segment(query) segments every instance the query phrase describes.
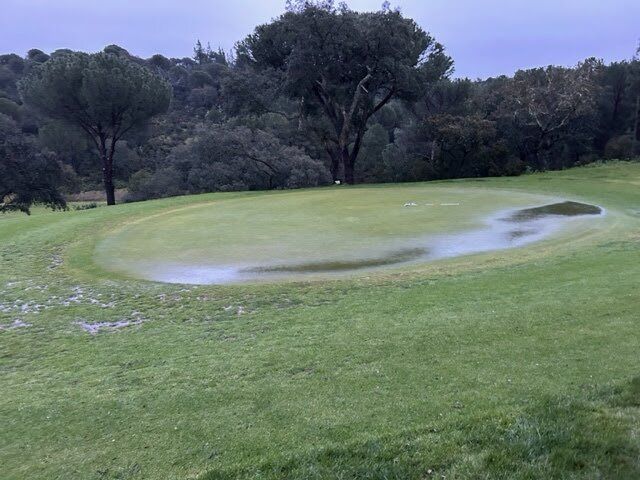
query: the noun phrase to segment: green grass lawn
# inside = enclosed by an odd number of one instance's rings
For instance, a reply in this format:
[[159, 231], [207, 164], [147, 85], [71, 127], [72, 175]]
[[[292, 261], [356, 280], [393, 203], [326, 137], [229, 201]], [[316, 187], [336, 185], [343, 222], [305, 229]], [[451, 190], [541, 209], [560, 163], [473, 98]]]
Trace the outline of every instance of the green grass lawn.
[[[285, 192], [214, 194], [58, 213], [37, 209], [31, 217], [13, 214], [0, 217], [0, 451], [0, 479], [252, 479], [309, 478], [417, 479], [502, 478], [640, 478], [640, 164], [621, 162], [523, 177]], [[181, 258], [181, 244], [191, 242], [194, 225], [214, 231], [211, 243], [193, 240], [191, 255], [210, 249], [223, 256], [269, 256], [282, 239], [268, 212], [277, 212], [279, 225], [290, 221], [294, 231], [314, 223], [305, 248], [322, 252], [330, 236], [348, 231], [347, 245], [357, 245], [368, 232], [383, 238], [392, 222], [394, 235], [410, 235], [474, 224], [473, 212], [490, 213], [497, 208], [535, 204], [541, 197], [573, 199], [603, 206], [608, 216], [528, 247], [367, 273], [343, 279], [217, 286], [190, 286], [153, 283], [108, 271], [108, 256], [117, 255], [123, 266], [141, 256]], [[392, 212], [392, 204], [429, 198], [475, 206], [433, 214], [425, 224]], [[357, 202], [378, 192], [390, 203], [379, 206], [380, 215], [348, 212], [369, 206]], [[79, 323], [132, 322], [132, 326], [89, 334]], [[335, 200], [335, 223], [326, 229], [316, 224]], [[257, 234], [264, 250], [250, 251]], [[157, 240], [170, 234], [171, 242]]]

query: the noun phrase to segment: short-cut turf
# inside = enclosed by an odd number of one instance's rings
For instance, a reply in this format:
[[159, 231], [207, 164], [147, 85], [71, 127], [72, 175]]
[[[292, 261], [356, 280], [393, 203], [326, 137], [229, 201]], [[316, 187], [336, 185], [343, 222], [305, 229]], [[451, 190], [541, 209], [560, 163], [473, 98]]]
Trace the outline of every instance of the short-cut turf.
[[400, 249], [401, 243], [429, 234], [457, 231], [480, 226], [486, 216], [499, 210], [550, 203], [554, 198], [517, 192], [503, 192], [493, 189], [471, 188], [427, 184], [378, 187], [340, 188], [277, 192], [255, 196], [225, 199], [221, 194], [188, 206], [171, 209], [146, 219], [137, 219], [108, 234], [96, 247], [97, 262], [109, 270], [142, 277], [157, 264], [260, 265], [312, 264], [332, 260], [337, 262], [362, 258], [379, 258], [388, 252]]
[[[640, 268], [640, 164], [614, 163], [557, 172], [509, 178], [290, 192], [204, 195], [61, 213], [37, 211], [30, 217], [11, 214], [0, 218], [0, 419], [0, 475], [3, 479], [370, 478], [640, 478], [639, 298]], [[495, 252], [330, 281], [199, 287], [151, 283], [106, 272], [103, 247], [137, 222], [151, 232], [146, 223], [183, 208], [210, 215], [209, 204], [258, 205], [291, 199], [291, 218], [300, 218], [305, 196], [355, 195], [362, 190], [435, 190], [463, 195], [479, 190], [516, 199], [538, 194], [602, 205], [608, 214], [596, 227], [584, 226], [527, 248]], [[238, 236], [268, 234], [268, 214], [262, 222]], [[95, 336], [83, 329], [83, 323], [105, 325]], [[494, 211], [478, 199], [477, 211]], [[401, 194], [398, 202], [412, 201], [414, 196]], [[116, 328], [116, 322], [129, 320], [130, 327]]]

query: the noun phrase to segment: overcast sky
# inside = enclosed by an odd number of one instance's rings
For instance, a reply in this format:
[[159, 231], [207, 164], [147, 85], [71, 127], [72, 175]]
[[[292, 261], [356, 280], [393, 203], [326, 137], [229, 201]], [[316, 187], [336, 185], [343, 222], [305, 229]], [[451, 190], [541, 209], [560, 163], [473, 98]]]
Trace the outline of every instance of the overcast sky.
[[[631, 58], [640, 38], [640, 0], [398, 0], [392, 2], [445, 45], [455, 62], [456, 76], [483, 77], [513, 73], [516, 69], [552, 64], [571, 65], [588, 56], [595, 56], [609, 61]], [[279, 15], [284, 9], [285, 0], [0, 0], [0, 53], [15, 52], [23, 55], [32, 47], [49, 52], [61, 47], [94, 52], [113, 42], [140, 56], [147, 57], [157, 52], [172, 57], [190, 56], [196, 39], [227, 50], [259, 24]], [[378, 10], [383, 0], [352, 0], [347, 2], [352, 8], [362, 10]]]

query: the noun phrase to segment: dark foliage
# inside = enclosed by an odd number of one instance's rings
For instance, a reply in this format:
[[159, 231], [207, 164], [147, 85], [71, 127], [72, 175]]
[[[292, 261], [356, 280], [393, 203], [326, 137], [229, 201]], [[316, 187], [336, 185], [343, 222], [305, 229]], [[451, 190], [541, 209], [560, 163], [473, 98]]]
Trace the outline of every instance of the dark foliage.
[[30, 207], [34, 204], [41, 203], [55, 209], [62, 209], [67, 208], [65, 202], [58, 189], [63, 179], [62, 171], [58, 162], [50, 155], [40, 152], [33, 140], [22, 135], [15, 122], [5, 115], [0, 114], [0, 212], [15, 211], [30, 212]]
[[329, 183], [329, 173], [322, 163], [311, 158], [298, 147], [284, 145], [271, 133], [242, 126], [214, 125], [205, 131], [199, 132], [194, 140], [187, 145], [178, 146], [170, 153], [165, 164], [153, 173], [144, 171], [135, 174], [130, 183], [130, 200], [161, 197], [169, 194], [173, 195], [217, 191], [234, 191], [281, 188], [294, 188], [318, 186]]
[[[288, 3], [287, 11], [271, 22], [257, 27], [231, 54], [197, 43], [192, 58], [168, 58], [158, 54], [144, 60], [113, 44], [94, 56], [62, 49], [48, 55], [34, 48], [23, 58], [15, 54], [0, 55], [0, 113], [14, 123], [32, 158], [51, 159], [51, 165], [63, 162], [62, 191], [95, 190], [103, 182], [109, 197], [114, 188], [129, 188], [130, 201], [196, 192], [317, 186], [339, 180], [343, 182], [390, 182], [520, 174], [527, 171], [565, 168], [604, 158], [633, 158], [640, 153], [640, 61], [635, 58], [606, 65], [591, 58], [571, 68], [553, 66], [520, 71], [513, 75], [474, 81], [450, 78], [453, 63], [440, 44], [412, 20], [387, 7], [377, 12], [359, 13], [330, 1], [295, 0]], [[113, 124], [108, 118], [114, 110], [123, 113]]]

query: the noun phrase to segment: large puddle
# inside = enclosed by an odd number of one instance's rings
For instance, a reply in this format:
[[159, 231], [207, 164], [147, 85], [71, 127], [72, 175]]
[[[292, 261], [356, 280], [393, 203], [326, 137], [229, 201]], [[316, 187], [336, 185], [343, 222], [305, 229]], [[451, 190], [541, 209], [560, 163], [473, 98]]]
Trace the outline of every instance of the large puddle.
[[603, 209], [597, 206], [571, 201], [565, 201], [531, 208], [503, 211], [486, 218], [482, 227], [462, 232], [439, 235], [429, 235], [407, 241], [397, 249], [390, 250], [381, 255], [372, 257], [332, 258], [321, 261], [226, 266], [206, 265], [187, 265], [180, 263], [162, 263], [145, 266], [146, 278], [160, 282], [188, 284], [219, 284], [294, 278], [304, 279], [319, 274], [327, 276], [437, 260], [472, 254], [521, 247], [548, 238], [574, 219], [604, 215]]

